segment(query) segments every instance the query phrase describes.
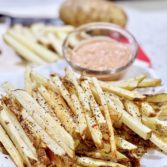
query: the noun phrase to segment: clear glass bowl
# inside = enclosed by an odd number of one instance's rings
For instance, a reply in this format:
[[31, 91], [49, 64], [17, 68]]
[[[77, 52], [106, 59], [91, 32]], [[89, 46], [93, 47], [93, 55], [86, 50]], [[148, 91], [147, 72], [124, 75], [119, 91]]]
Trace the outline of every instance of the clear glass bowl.
[[[127, 70], [132, 64], [136, 58], [138, 51], [138, 45], [135, 39], [132, 34], [118, 26], [110, 23], [96, 22], [98, 23], [94, 23], [86, 24], [76, 29], [67, 36], [63, 44], [63, 54], [67, 63], [71, 66], [73, 70], [85, 76], [94, 76], [98, 78], [98, 79], [107, 80], [116, 80], [120, 79]], [[93, 37], [99, 37], [109, 37], [122, 43], [126, 45], [128, 45], [131, 50], [131, 53], [130, 58], [126, 64], [127, 65], [122, 66], [118, 68], [114, 68], [98, 71], [100, 70], [84, 68], [78, 65], [71, 61], [70, 55], [71, 55], [73, 48], [78, 45], [84, 40]]]

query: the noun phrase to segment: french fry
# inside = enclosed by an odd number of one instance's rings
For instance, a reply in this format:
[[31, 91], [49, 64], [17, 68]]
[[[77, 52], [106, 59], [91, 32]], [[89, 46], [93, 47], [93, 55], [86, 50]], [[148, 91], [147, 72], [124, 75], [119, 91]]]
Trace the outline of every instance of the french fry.
[[46, 144], [51, 151], [53, 151], [54, 154], [62, 156], [63, 155], [65, 155], [65, 151], [49, 136], [45, 131], [45, 130], [40, 127], [35, 121], [26, 111], [27, 110], [23, 110], [21, 114], [26, 123], [32, 132], [33, 131], [35, 134], [36, 132], [39, 137], [40, 135], [40, 137]]
[[30, 75], [32, 80], [34, 80], [39, 84], [44, 85], [42, 86], [47, 86], [48, 84], [48, 80], [44, 77], [36, 72], [33, 71], [32, 70]]
[[156, 132], [167, 136], [167, 121], [163, 121], [158, 119], [158, 118], [143, 117], [142, 116], [142, 121], [143, 123], [154, 131], [156, 131]]
[[70, 25], [60, 26], [54, 26], [48, 25], [50, 26], [46, 26], [44, 29], [45, 32], [48, 33], [53, 33], [62, 32], [66, 32], [66, 33], [70, 32], [74, 30], [74, 27]]
[[32, 92], [32, 86], [31, 75], [30, 77], [31, 73], [31, 67], [27, 66], [25, 70], [25, 89], [31, 96]]
[[115, 136], [116, 145], [119, 149], [128, 150], [133, 150], [138, 149], [136, 148], [138, 147], [133, 144], [118, 136]]
[[48, 62], [52, 62], [57, 60], [58, 58], [57, 54], [55, 54], [55, 53], [51, 51], [39, 44], [35, 42], [30, 41], [26, 38], [20, 34], [16, 32], [13, 30], [9, 30], [8, 33], [10, 35], [16, 40], [17, 40], [21, 43], [26, 47], [28, 48], [38, 55], [43, 59]]
[[20, 154], [16, 148], [13, 144], [9, 137], [6, 133], [2, 126], [0, 124], [0, 141], [3, 145], [13, 160], [16, 165], [20, 167], [24, 167], [24, 163], [22, 158]]
[[[139, 76], [138, 76], [134, 78], [128, 80], [118, 81], [113, 81], [105, 82], [107, 84], [110, 85], [118, 87], [129, 90], [133, 90], [138, 87], [139, 84], [144, 80], [146, 76], [145, 75], [141, 75]], [[98, 82], [104, 82], [103, 80]]]
[[75, 114], [78, 119], [77, 119], [78, 121], [78, 125], [80, 133], [83, 138], [85, 137], [85, 135], [87, 128], [87, 122], [86, 124], [85, 114], [83, 110], [80, 102], [77, 96], [76, 97], [76, 93], [72, 85], [68, 86], [66, 83], [66, 86], [70, 93], [70, 97], [74, 107], [74, 111], [72, 111], [76, 113]]
[[49, 40], [51, 45], [53, 48], [57, 53], [61, 58], [63, 56], [62, 49], [62, 43], [59, 38], [58, 40], [55, 35], [50, 33], [49, 33], [47, 37], [48, 37]]
[[127, 100], [126, 99], [124, 103], [126, 111], [135, 118], [140, 121], [141, 120], [141, 116], [138, 106], [131, 101]]
[[144, 79], [143, 81], [138, 84], [138, 88], [152, 87], [161, 86], [161, 80], [159, 79]]
[[111, 93], [109, 93], [105, 92], [105, 95], [109, 97], [107, 98], [110, 98], [112, 101], [123, 109], [124, 109], [124, 106], [119, 97]]
[[159, 117], [166, 118], [167, 116], [167, 104], [164, 104], [164, 105], [160, 107], [160, 110], [158, 114], [157, 113], [157, 117]]
[[[104, 151], [96, 150], [98, 151], [93, 151], [83, 152], [82, 154], [92, 158], [104, 160], [111, 160], [111, 152], [107, 153]], [[116, 154], [117, 160], [120, 161], [126, 162], [130, 160], [123, 154], [117, 151]]]
[[44, 87], [40, 86], [39, 89], [38, 89], [41, 94], [45, 99], [51, 107], [52, 108], [54, 109], [55, 113], [67, 131], [72, 135], [76, 134], [77, 132], [77, 127], [69, 113], [69, 110], [65, 107], [63, 105], [63, 100], [60, 95], [56, 93], [51, 91], [49, 93]]
[[52, 110], [54, 109], [51, 109], [46, 101], [42, 95], [38, 92], [33, 92], [33, 98], [37, 99], [36, 100], [43, 109], [53, 117], [54, 117], [55, 121], [59, 123], [60, 125], [61, 123], [59, 119], [58, 119], [54, 111]]
[[106, 98], [103, 91], [102, 90], [96, 78], [92, 78], [92, 81], [95, 88], [99, 96], [100, 101], [102, 106], [104, 110], [104, 117], [105, 117], [108, 128], [109, 134], [110, 142], [112, 157], [115, 157], [116, 153], [116, 146], [114, 136], [114, 130], [111, 118], [109, 113], [108, 106], [106, 102]]
[[80, 165], [88, 167], [98, 167], [102, 166], [115, 167], [125, 167], [125, 166], [118, 163], [113, 162], [109, 161], [105, 161], [91, 158], [87, 157], [77, 157], [77, 163]]
[[[19, 130], [16, 127], [14, 122], [13, 121], [10, 117], [8, 113], [7, 109], [3, 109], [5, 110], [1, 110], [0, 117], [0, 122], [5, 130], [6, 130], [12, 141], [15, 145], [23, 159], [24, 163], [28, 166], [31, 166], [30, 161], [31, 160], [35, 160], [35, 161], [37, 160], [37, 156], [32, 152], [31, 147], [30, 150], [27, 144], [26, 144], [22, 138], [23, 137], [19, 134]], [[18, 127], [21, 129], [21, 127], [18, 123], [17, 126]], [[32, 144], [31, 145], [33, 148]], [[16, 122], [16, 119], [15, 120]], [[25, 138], [25, 135], [24, 136]]]
[[87, 97], [90, 103], [90, 106], [95, 118], [96, 118], [97, 123], [101, 126], [99, 127], [105, 127], [106, 123], [106, 122], [103, 115], [102, 114], [100, 109], [94, 98], [89, 85], [89, 82], [85, 80], [86, 81], [84, 81], [81, 83], [83, 90], [84, 88], [85, 94]]
[[68, 104], [71, 109], [72, 112], [76, 114], [76, 111], [73, 104], [69, 93], [58, 76], [55, 76], [51, 78], [51, 80], [57, 89]]
[[150, 140], [153, 144], [154, 144], [161, 150], [163, 150], [166, 154], [167, 152], [167, 143], [165, 141], [164, 142], [162, 138], [154, 133], [152, 133]]
[[[73, 157], [74, 143], [73, 139], [58, 122], [56, 122], [52, 116], [48, 113], [46, 113], [44, 109], [40, 106], [38, 104], [29, 94], [22, 90], [17, 90], [13, 91], [11, 87], [7, 84], [2, 87], [6, 90], [4, 91], [6, 91], [15, 97], [21, 104], [33, 117], [38, 123], [41, 127], [47, 130], [47, 133], [55, 139], [55, 141], [59, 143], [70, 157]], [[55, 129], [60, 129], [56, 132], [58, 133], [55, 133]], [[60, 139], [61, 137], [61, 141]]]
[[87, 99], [83, 90], [77, 81], [77, 80], [74, 73], [71, 70], [67, 69], [66, 72], [66, 77], [75, 87], [78, 97], [80, 101], [83, 106], [84, 114], [85, 112], [85, 117], [87, 122], [88, 128], [91, 134], [91, 136], [94, 142], [97, 147], [102, 147], [102, 134], [100, 130], [98, 125], [97, 124], [95, 119], [92, 115], [89, 104], [88, 99]]
[[166, 93], [162, 93], [160, 94], [152, 95], [148, 95], [146, 99], [147, 102], [158, 103], [160, 103], [167, 102], [167, 94]]
[[45, 64], [46, 62], [46, 61], [39, 57], [38, 56], [38, 55], [33, 52], [25, 47], [22, 43], [19, 42], [9, 35], [8, 34], [4, 34], [3, 38], [6, 42], [7, 43], [11, 46], [17, 51], [15, 52], [18, 52], [21, 57], [22, 55], [22, 57], [30, 62], [38, 64]]
[[117, 95], [125, 98], [129, 100], [142, 100], [146, 97], [136, 92], [127, 90], [122, 88], [106, 84], [105, 82], [100, 82], [100, 84], [103, 90], [106, 91], [113, 93]]
[[141, 110], [142, 114], [148, 116], [148, 117], [152, 117], [156, 116], [156, 113], [153, 107], [147, 102], [142, 102], [141, 105]]
[[109, 107], [117, 113], [119, 113], [119, 111], [122, 115], [121, 119], [123, 123], [127, 126], [133, 131], [141, 137], [146, 140], [150, 138], [151, 136], [151, 129], [150, 129], [144, 125], [140, 122], [135, 120], [133, 117], [120, 107], [112, 102], [109, 98], [108, 100], [108, 103]]

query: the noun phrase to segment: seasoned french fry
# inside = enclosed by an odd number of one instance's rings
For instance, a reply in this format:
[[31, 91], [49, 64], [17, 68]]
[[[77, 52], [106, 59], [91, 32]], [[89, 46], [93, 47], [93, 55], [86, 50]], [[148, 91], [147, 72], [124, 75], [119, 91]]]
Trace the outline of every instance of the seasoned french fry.
[[57, 91], [58, 89], [60, 93], [66, 101], [70, 107], [72, 111], [72, 112], [76, 114], [76, 111], [72, 102], [71, 99], [69, 92], [67, 90], [58, 76], [55, 76], [51, 78], [52, 82], [54, 83], [56, 88], [57, 88]]
[[25, 47], [22, 43], [19, 42], [9, 35], [8, 34], [4, 34], [4, 36], [3, 37], [6, 42], [16, 50], [16, 52], [18, 52], [21, 57], [22, 55], [22, 57], [30, 62], [38, 64], [45, 64], [46, 62], [46, 61], [39, 57], [38, 56], [38, 55], [33, 52]]
[[152, 87], [161, 86], [161, 80], [159, 79], [144, 79], [143, 81], [138, 84], [138, 88]]
[[164, 105], [160, 107], [160, 110], [158, 114], [157, 113], [157, 117], [159, 117], [166, 118], [167, 116], [167, 104], [164, 104]]
[[13, 144], [12, 142], [6, 133], [1, 125], [0, 126], [0, 141], [3, 145], [13, 160], [16, 165], [20, 167], [24, 167], [24, 163], [22, 158], [20, 154], [16, 148]]
[[51, 51], [39, 44], [35, 42], [30, 41], [26, 38], [20, 34], [16, 32], [13, 30], [9, 30], [8, 33], [9, 34], [16, 40], [17, 40], [23, 44], [23, 45], [31, 50], [38, 55], [43, 59], [48, 62], [53, 62], [57, 60], [58, 58], [58, 57], [55, 53]]
[[36, 134], [40, 136], [40, 137], [46, 144], [51, 151], [53, 151], [54, 154], [62, 156], [63, 155], [65, 155], [65, 151], [49, 136], [35, 121], [26, 111], [27, 110], [23, 110], [21, 114], [23, 118], [24, 119], [28, 126], [31, 130], [32, 131], [35, 133], [38, 133]]
[[80, 165], [88, 167], [98, 167], [102, 166], [115, 167], [125, 167], [125, 166], [118, 163], [113, 162], [109, 161], [105, 161], [91, 158], [87, 157], [77, 157], [77, 163]]
[[83, 90], [80, 86], [79, 83], [78, 83], [74, 73], [71, 70], [67, 69], [66, 72], [66, 77], [75, 87], [78, 97], [80, 101], [83, 106], [83, 111], [84, 109], [85, 116], [91, 136], [94, 142], [97, 147], [101, 147], [102, 145], [102, 134], [100, 130], [98, 125], [97, 124], [95, 119], [92, 115], [89, 104], [88, 99], [87, 99]]
[[141, 105], [141, 110], [142, 114], [148, 116], [148, 117], [152, 117], [156, 116], [156, 113], [153, 107], [147, 102], [142, 102]]
[[[15, 97], [21, 104], [33, 117], [38, 123], [41, 127], [47, 130], [47, 133], [55, 139], [55, 141], [59, 143], [70, 157], [73, 157], [74, 143], [73, 139], [58, 122], [56, 122], [52, 116], [48, 113], [40, 106], [38, 104], [29, 94], [22, 90], [17, 90], [13, 91], [12, 88], [9, 87], [7, 84], [3, 86], [4, 89]], [[55, 133], [55, 129], [60, 129], [56, 132], [58, 133]], [[61, 141], [60, 139], [61, 137]]]
[[160, 94], [152, 95], [148, 95], [146, 99], [146, 101], [154, 103], [160, 103], [167, 102], [167, 93], [162, 93]]
[[72, 135], [76, 134], [77, 132], [77, 127], [72, 118], [70, 115], [70, 113], [68, 109], [64, 107], [63, 106], [63, 100], [57, 93], [50, 91], [52, 92], [48, 92], [45, 88], [41, 86], [39, 89], [39, 91], [41, 94], [45, 99], [51, 107], [52, 108], [54, 109], [55, 113], [67, 131]]
[[116, 147], [114, 135], [114, 131], [112, 121], [109, 113], [108, 106], [106, 100], [106, 98], [103, 91], [102, 90], [96, 78], [92, 78], [92, 81], [95, 88], [99, 96], [100, 101], [102, 106], [104, 110], [104, 114], [108, 128], [110, 141], [112, 156], [113, 157], [115, 157], [116, 153]]
[[90, 88], [89, 83], [88, 81], [84, 81], [81, 83], [83, 90], [84, 88], [85, 94], [87, 97], [90, 103], [90, 106], [93, 113], [97, 121], [97, 123], [101, 126], [99, 127], [104, 127], [106, 124], [106, 122], [103, 115], [102, 114], [102, 113], [99, 107], [94, 98]]
[[124, 150], [131, 150], [138, 149], [136, 148], [138, 147], [133, 144], [118, 136], [115, 136], [115, 139], [117, 147]]
[[140, 121], [141, 120], [141, 116], [138, 106], [131, 101], [127, 100], [126, 99], [124, 103], [126, 111], [130, 114], [135, 118]]
[[122, 88], [106, 84], [105, 82], [101, 82], [100, 84], [103, 90], [106, 91], [113, 93], [119, 96], [127, 98], [129, 100], [142, 100], [146, 97], [136, 92], [127, 90]]
[[146, 140], [150, 138], [151, 136], [151, 129], [150, 129], [144, 125], [140, 122], [135, 120], [133, 117], [120, 107], [112, 102], [110, 99], [108, 99], [108, 103], [109, 107], [113, 109], [114, 111], [119, 113], [119, 111], [122, 115], [122, 119], [121, 119], [123, 123], [127, 126], [133, 131], [141, 137]]
[[[110, 152], [108, 153], [104, 152], [106, 151], [102, 151], [96, 150], [98, 151], [91, 151], [81, 153], [89, 157], [97, 159], [106, 160], [111, 160], [111, 153]], [[130, 160], [123, 154], [117, 151], [116, 154], [117, 160], [120, 161], [126, 162]]]
[[150, 140], [150, 141], [156, 145], [159, 149], [165, 151], [163, 152], [167, 153], [167, 143], [165, 141], [164, 142], [162, 138], [154, 133], [152, 133]]
[[36, 72], [32, 71], [31, 73], [31, 77], [33, 81], [34, 80], [38, 83], [44, 86], [47, 86], [48, 84], [48, 80], [44, 77]]
[[87, 125], [85, 117], [85, 114], [83, 110], [80, 102], [77, 96], [76, 97], [76, 93], [73, 87], [73, 86], [70, 85], [69, 87], [66, 83], [66, 88], [67, 86], [70, 93], [70, 97], [74, 107], [74, 111], [72, 111], [76, 113], [75, 114], [78, 119], [77, 118], [78, 122], [78, 125], [80, 133], [83, 138], [85, 137], [86, 129], [87, 129]]
[[158, 119], [158, 118], [143, 117], [142, 116], [142, 121], [143, 123], [154, 131], [156, 131], [156, 132], [167, 136], [167, 121], [163, 121]]
[[[27, 144], [26, 144], [22, 138], [22, 137], [19, 133], [18, 129], [16, 128], [15, 123], [10, 117], [8, 113], [7, 109], [3, 109], [2, 111], [1, 109], [0, 116], [0, 122], [5, 130], [6, 130], [8, 134], [18, 150], [23, 159], [24, 163], [28, 166], [31, 166], [30, 161], [31, 160], [37, 160], [37, 156], [32, 152], [31, 147], [30, 150]], [[17, 128], [18, 126], [21, 130], [21, 126], [17, 123]], [[29, 142], [31, 145], [33, 147], [31, 143]], [[15, 120], [16, 122], [16, 117]], [[24, 136], [25, 138], [25, 135]]]
[[55, 35], [50, 33], [48, 35], [49, 42], [50, 40], [51, 45], [60, 57], [64, 56], [63, 55], [62, 50], [62, 43], [59, 38], [58, 40]]
[[[145, 79], [146, 76], [145, 75], [141, 75], [139, 76], [138, 76], [134, 78], [128, 80], [118, 81], [112, 81], [106, 82], [104, 83], [106, 84], [122, 88], [129, 90], [133, 90], [138, 87], [138, 86], [140, 83], [141, 82]], [[100, 82], [104, 82], [105, 81], [98, 81]]]

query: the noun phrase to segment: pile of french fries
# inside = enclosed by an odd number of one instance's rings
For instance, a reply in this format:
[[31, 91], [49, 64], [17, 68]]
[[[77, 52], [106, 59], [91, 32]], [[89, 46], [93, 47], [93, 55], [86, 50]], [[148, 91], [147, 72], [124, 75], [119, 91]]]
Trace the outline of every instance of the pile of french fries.
[[55, 26], [57, 25], [45, 25], [41, 23], [35, 23], [28, 27], [20, 25], [16, 25], [8, 29], [6, 33], [3, 36], [4, 41], [15, 50], [18, 54], [20, 56], [25, 60], [30, 63], [37, 64], [42, 64], [55, 62], [57, 60], [63, 58], [62, 49], [62, 44], [64, 40], [69, 33], [74, 30], [74, 27], [69, 25]]
[[166, 120], [167, 116], [167, 94], [163, 93], [164, 94], [147, 95], [139, 93], [138, 88], [144, 88], [160, 86], [162, 82], [158, 79], [146, 79], [145, 75], [138, 76], [135, 78], [124, 81], [119, 81], [107, 82], [98, 80], [92, 77], [79, 77], [70, 69], [65, 69], [65, 76], [61, 77], [56, 74], [52, 74], [47, 78], [35, 72], [28, 66], [25, 73], [25, 89], [16, 89], [11, 84], [6, 82], [2, 86], [7, 95], [1, 97], [0, 106], [0, 142], [3, 148], [0, 150], [5, 150], [11, 157], [18, 167], [28, 166], [39, 167], [51, 166], [58, 167], [67, 167], [71, 166], [80, 167], [93, 167], [108, 166], [113, 167], [140, 166], [139, 160], [142, 155], [146, 152], [148, 148], [156, 147], [167, 153], [167, 124]]

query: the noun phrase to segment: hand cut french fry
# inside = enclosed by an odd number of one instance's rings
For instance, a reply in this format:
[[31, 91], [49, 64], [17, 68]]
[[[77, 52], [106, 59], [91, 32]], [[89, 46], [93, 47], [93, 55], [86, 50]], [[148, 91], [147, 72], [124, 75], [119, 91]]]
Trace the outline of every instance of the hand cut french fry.
[[[138, 76], [134, 78], [128, 80], [118, 81], [110, 81], [106, 82], [106, 84], [118, 87], [129, 90], [133, 90], [138, 87], [139, 84], [144, 80], [146, 76], [145, 75], [142, 75]], [[105, 82], [103, 81], [98, 81], [101, 82]]]
[[13, 144], [9, 137], [6, 133], [2, 126], [0, 124], [0, 141], [3, 145], [13, 160], [15, 164], [19, 167], [24, 167], [24, 163], [22, 158], [20, 154], [16, 148]]
[[49, 25], [51, 26], [46, 26], [44, 29], [45, 32], [48, 33], [55, 33], [63, 31], [61, 32], [68, 32], [66, 33], [73, 31], [74, 29], [74, 27], [70, 25], [60, 26], [55, 27], [57, 26], [53, 26]]
[[62, 123], [63, 125], [70, 134], [72, 135], [77, 133], [77, 129], [76, 125], [73, 120], [71, 116], [70, 115], [69, 110], [64, 107], [63, 106], [63, 102], [61, 96], [60, 96], [56, 93], [51, 91], [50, 93], [43, 87], [41, 86], [39, 89], [39, 90], [41, 94], [49, 104], [51, 107], [52, 108], [54, 109], [55, 113], [59, 119]]
[[162, 150], [166, 153], [167, 153], [167, 143], [165, 141], [164, 142], [162, 138], [154, 133], [152, 133], [150, 140], [151, 142], [155, 144], [158, 148]]
[[102, 90], [96, 78], [92, 78], [92, 81], [95, 88], [99, 96], [100, 101], [102, 106], [104, 110], [104, 117], [105, 117], [108, 128], [109, 134], [110, 142], [112, 157], [115, 157], [116, 153], [116, 147], [114, 135], [114, 131], [112, 121], [109, 113], [108, 106], [106, 102], [106, 98], [103, 91]]
[[[100, 150], [96, 151], [91, 151], [80, 153], [83, 154], [89, 157], [97, 159], [106, 160], [111, 160], [111, 152], [107, 153], [105, 151], [101, 151]], [[123, 154], [117, 151], [116, 154], [117, 160], [122, 162], [126, 162], [130, 160]]]
[[158, 114], [157, 113], [157, 117], [166, 118], [167, 116], [167, 104], [164, 104], [164, 105], [160, 107], [160, 110]]
[[127, 100], [126, 99], [124, 103], [126, 111], [135, 118], [140, 121], [141, 120], [141, 116], [138, 106], [131, 101]]
[[28, 126], [31, 130], [32, 131], [35, 133], [38, 133], [36, 134], [40, 136], [40, 137], [46, 144], [51, 151], [53, 151], [54, 154], [62, 156], [63, 155], [65, 155], [65, 151], [49, 136], [35, 121], [26, 111], [27, 110], [23, 110], [21, 114], [25, 120]]
[[154, 131], [156, 132], [167, 136], [167, 121], [163, 121], [158, 119], [159, 118], [144, 117], [142, 117], [142, 121], [143, 123]]
[[125, 167], [125, 166], [118, 163], [113, 162], [109, 161], [105, 161], [91, 158], [87, 157], [77, 157], [77, 160], [78, 164], [83, 166], [90, 167], [98, 167], [102, 166], [115, 167]]
[[115, 104], [110, 100], [108, 100], [108, 103], [109, 107], [113, 109], [114, 111], [119, 113], [119, 111], [122, 115], [122, 119], [121, 119], [123, 123], [127, 126], [133, 131], [139, 135], [141, 137], [146, 140], [150, 138], [151, 136], [151, 129], [150, 129], [141, 123], [142, 122], [137, 121], [129, 114], [124, 110], [117, 105]]
[[58, 40], [56, 37], [56, 36], [50, 33], [48, 34], [48, 38], [50, 42], [50, 43], [55, 51], [56, 51], [59, 56], [62, 57], [63, 56], [62, 49], [62, 43], [59, 38]]
[[46, 62], [46, 61], [39, 57], [35, 53], [28, 49], [21, 43], [14, 39], [14, 38], [7, 34], [6, 33], [3, 37], [6, 42], [16, 50], [16, 52], [17, 52], [24, 58], [29, 61], [33, 63], [40, 64], [45, 64]]
[[87, 99], [85, 94], [83, 90], [77, 81], [77, 80], [74, 73], [71, 70], [67, 69], [66, 72], [66, 77], [75, 87], [78, 97], [80, 101], [83, 106], [83, 109], [85, 113], [85, 116], [88, 126], [90, 132], [93, 140], [95, 144], [97, 147], [101, 147], [102, 145], [102, 134], [100, 130], [98, 125], [97, 124], [95, 119], [92, 115], [89, 104], [88, 99]]
[[142, 102], [141, 105], [141, 111], [143, 114], [144, 115], [149, 116], [147, 117], [152, 117], [156, 116], [156, 113], [153, 107], [147, 102]]
[[100, 84], [103, 90], [113, 93], [119, 96], [127, 98], [129, 100], [142, 100], [146, 97], [136, 92], [127, 90], [122, 88], [106, 84], [107, 83], [101, 82]]
[[36, 72], [32, 71], [31, 73], [31, 77], [33, 81], [34, 80], [38, 83], [44, 86], [47, 86], [48, 85], [48, 81], [47, 78], [44, 77]]
[[51, 80], [54, 84], [57, 89], [57, 91], [58, 89], [60, 93], [66, 101], [70, 107], [73, 113], [77, 112], [76, 111], [74, 108], [74, 106], [71, 100], [70, 94], [69, 93], [58, 76], [55, 76], [51, 78]]
[[55, 54], [55, 53], [51, 51], [39, 44], [35, 42], [30, 41], [26, 38], [20, 34], [19, 34], [13, 30], [9, 30], [8, 33], [10, 35], [16, 40], [17, 40], [21, 43], [26, 47], [28, 48], [38, 55], [43, 59], [48, 62], [53, 62], [57, 60], [58, 58], [57, 54]]
[[[38, 120], [39, 125], [45, 129], [46, 129], [49, 134], [53, 138], [62, 146], [64, 150], [67, 150], [67, 154], [69, 154], [69, 156], [73, 157], [74, 143], [73, 139], [58, 122], [56, 122], [52, 116], [49, 115], [51, 114], [46, 113], [44, 109], [38, 105], [38, 103], [27, 93], [25, 91], [19, 90], [12, 91], [8, 85], [6, 85], [6, 90], [8, 87], [8, 92], [14, 96], [21, 104], [33, 117], [37, 122]], [[55, 129], [60, 129], [56, 132], [58, 133], [55, 133]], [[60, 139], [61, 137], [61, 141]], [[4, 86], [5, 88], [5, 85]]]
[[146, 101], [154, 103], [160, 103], [167, 102], [167, 93], [161, 93], [163, 94], [149, 95], [147, 96]]
[[32, 87], [31, 74], [31, 67], [27, 66], [25, 70], [25, 90], [30, 94], [32, 94]]
[[[6, 130], [12, 141], [15, 145], [23, 159], [24, 163], [28, 166], [32, 166], [30, 164], [30, 160], [37, 160], [37, 158], [32, 151], [31, 148], [29, 150], [29, 146], [24, 142], [23, 137], [23, 136], [19, 134], [19, 130], [21, 129], [21, 126], [16, 122], [16, 123], [11, 119], [11, 115], [8, 113], [7, 109], [3, 109], [5, 110], [1, 110], [0, 117], [0, 122], [4, 128]], [[29, 144], [30, 143], [32, 147], [33, 147], [31, 143], [30, 142], [29, 140]], [[18, 130], [17, 128], [18, 126], [19, 128]], [[17, 126], [14, 125], [17, 124]], [[24, 136], [25, 138], [25, 133]], [[16, 121], [16, 117], [15, 120]]]
[[106, 124], [106, 122], [103, 115], [102, 114], [101, 110], [100, 109], [94, 98], [90, 88], [89, 83], [88, 81], [84, 81], [81, 83], [83, 90], [84, 88], [85, 94], [87, 97], [90, 103], [90, 106], [93, 113], [95, 117], [97, 122], [100, 126], [100, 127], [104, 127]]
[[116, 144], [119, 149], [128, 150], [133, 150], [138, 149], [136, 148], [138, 147], [133, 144], [118, 136], [115, 136], [115, 138]]
[[144, 79], [143, 81], [138, 84], [138, 88], [152, 87], [160, 86], [161, 84], [161, 80], [159, 79]]
[[[66, 83], [66, 87], [69, 87], [66, 89], [68, 89], [71, 95], [70, 97], [71, 101], [73, 104], [74, 109], [73, 113], [74, 111], [77, 118], [79, 119], [77, 119], [78, 121], [78, 125], [80, 133], [83, 138], [85, 137], [86, 129], [87, 129], [87, 125], [85, 117], [85, 114], [83, 110], [79, 100], [77, 96], [76, 95], [75, 91], [72, 85], [68, 86]], [[70, 106], [70, 105], [68, 102], [69, 106]]]

